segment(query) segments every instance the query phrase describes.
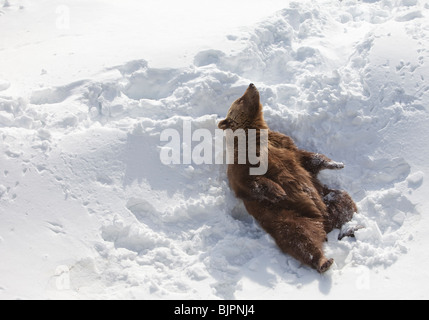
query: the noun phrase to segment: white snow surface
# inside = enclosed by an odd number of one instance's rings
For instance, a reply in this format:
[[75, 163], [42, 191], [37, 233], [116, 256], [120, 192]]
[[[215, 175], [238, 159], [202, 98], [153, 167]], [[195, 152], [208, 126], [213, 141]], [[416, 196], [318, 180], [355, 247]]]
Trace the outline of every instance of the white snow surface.
[[[0, 299], [428, 299], [429, 195], [427, 176], [429, 172], [429, 0], [262, 1], [213, 1], [61, 0], [0, 0]], [[319, 178], [330, 186], [348, 190], [360, 208], [351, 224], [366, 226], [353, 237], [337, 241], [338, 230], [333, 230], [325, 247], [326, 255], [335, 259], [334, 267], [323, 276], [281, 252], [229, 190], [225, 165], [162, 165], [160, 133], [165, 129], [182, 130], [184, 121], [192, 121], [193, 129], [204, 128], [214, 132], [218, 121], [224, 117], [231, 103], [240, 96], [251, 81], [259, 88], [269, 126], [292, 137], [300, 148], [322, 153], [347, 165], [342, 171], [323, 172]]]

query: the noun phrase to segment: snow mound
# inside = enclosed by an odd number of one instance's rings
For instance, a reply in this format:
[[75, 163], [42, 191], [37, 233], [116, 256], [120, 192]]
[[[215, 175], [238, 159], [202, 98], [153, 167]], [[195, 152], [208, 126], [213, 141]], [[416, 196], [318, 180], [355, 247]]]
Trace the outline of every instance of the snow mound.
[[[366, 297], [368, 286], [359, 285], [362, 275], [374, 278], [380, 268], [395, 269], [395, 263], [409, 255], [415, 241], [416, 225], [428, 203], [420, 194], [426, 189], [429, 88], [425, 81], [429, 78], [429, 30], [427, 4], [417, 0], [350, 1], [292, 2], [288, 7], [241, 33], [227, 35], [228, 41], [242, 43], [242, 49], [233, 53], [217, 49], [205, 49], [196, 54], [190, 67], [154, 68], [145, 60], [134, 60], [106, 68], [93, 77], [61, 85], [37, 88], [27, 98], [2, 95], [12, 84], [0, 80], [0, 215], [4, 221], [0, 227], [0, 251], [10, 265], [20, 265], [9, 278], [10, 268], [0, 262], [0, 296], [32, 298], [40, 297], [89, 298], [287, 298], [301, 295], [342, 297], [343, 288], [354, 288], [356, 297]], [[165, 166], [160, 160], [160, 152], [165, 143], [159, 140], [164, 129], [184, 130], [184, 121], [192, 121], [192, 129], [206, 129], [214, 134], [218, 120], [225, 115], [231, 103], [242, 94], [251, 81], [260, 89], [266, 120], [270, 127], [291, 136], [300, 148], [322, 153], [347, 165], [340, 172], [323, 172], [320, 179], [328, 185], [347, 190], [357, 202], [360, 211], [350, 224], [364, 226], [353, 239], [337, 241], [338, 229], [332, 232], [326, 245], [327, 255], [335, 259], [333, 270], [323, 277], [280, 252], [273, 241], [253, 220], [228, 188], [225, 165], [189, 164]]]

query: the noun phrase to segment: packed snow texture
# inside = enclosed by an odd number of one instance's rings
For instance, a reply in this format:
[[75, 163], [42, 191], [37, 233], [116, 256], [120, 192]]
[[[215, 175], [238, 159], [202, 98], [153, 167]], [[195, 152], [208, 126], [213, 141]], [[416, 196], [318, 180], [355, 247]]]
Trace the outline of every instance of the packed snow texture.
[[[136, 48], [127, 54], [127, 46], [139, 41], [133, 36], [139, 26], [138, 16], [121, 17], [111, 14], [103, 18], [123, 33], [122, 42], [115, 43], [118, 33], [113, 33], [111, 43], [89, 43], [103, 33], [103, 19], [86, 34], [75, 21], [102, 6], [96, 1], [64, 1], [60, 7], [53, 1], [37, 2], [8, 0], [0, 5], [0, 50], [0, 299], [69, 298], [207, 299], [376, 298], [429, 298], [427, 266], [429, 259], [423, 248], [428, 245], [427, 192], [429, 117], [429, 0], [308, 1], [273, 3], [273, 9], [255, 13], [265, 2], [255, 2], [247, 8], [255, 18], [229, 24], [227, 29], [211, 30], [212, 45], [199, 33], [185, 58], [186, 34], [199, 26], [180, 26], [177, 18], [156, 27], [148, 39], [162, 37], [165, 42], [174, 41], [164, 32], [180, 27], [185, 41], [176, 51], [151, 48], [146, 55], [136, 56]], [[256, 223], [229, 189], [225, 165], [165, 165], [160, 162], [161, 132], [166, 129], [183, 130], [183, 121], [192, 121], [192, 129], [204, 128], [213, 132], [231, 104], [252, 81], [260, 90], [266, 120], [271, 129], [290, 135], [300, 148], [322, 153], [347, 165], [342, 171], [323, 172], [319, 178], [329, 186], [348, 190], [360, 208], [350, 225], [363, 225], [354, 238], [337, 239], [339, 229], [331, 233], [325, 247], [327, 256], [335, 259], [335, 266], [323, 276], [280, 252], [271, 238]], [[18, 26], [28, 14], [48, 9], [57, 19], [57, 31], [49, 33], [46, 20], [32, 19]], [[61, 45], [68, 40], [72, 43], [91, 46], [73, 48], [91, 54], [81, 62], [83, 76], [79, 76], [79, 61]], [[185, 2], [181, 18], [208, 10], [197, 1]], [[31, 65], [32, 52], [21, 49], [25, 46], [51, 54], [51, 46], [57, 46], [52, 60], [39, 58]], [[138, 12], [157, 7], [153, 2], [127, 0]], [[245, 1], [238, 1], [230, 10], [246, 15]], [[220, 27], [222, 12], [229, 12], [227, 3], [221, 2], [222, 9], [214, 12]], [[8, 30], [24, 38], [9, 38]], [[106, 59], [109, 47], [116, 58]], [[23, 70], [20, 59], [33, 73]], [[36, 30], [32, 38], [24, 33]], [[236, 15], [224, 13], [229, 20]], [[98, 67], [86, 70], [91, 63]]]

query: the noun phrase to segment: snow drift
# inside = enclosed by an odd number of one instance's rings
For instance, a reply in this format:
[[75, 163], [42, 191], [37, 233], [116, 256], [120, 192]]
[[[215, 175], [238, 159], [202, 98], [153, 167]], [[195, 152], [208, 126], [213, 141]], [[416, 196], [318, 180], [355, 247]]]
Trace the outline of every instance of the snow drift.
[[[201, 45], [188, 66], [155, 67], [144, 57], [106, 66], [91, 76], [45, 86], [12, 82], [18, 76], [0, 71], [0, 298], [183, 298], [272, 298], [417, 298], [427, 297], [424, 249], [427, 242], [428, 219], [423, 216], [429, 205], [425, 197], [428, 149], [429, 61], [429, 2], [416, 0], [350, 1], [289, 2], [285, 8], [249, 27], [221, 35], [227, 40], [218, 47]], [[184, 121], [192, 121], [193, 129], [204, 128], [214, 132], [218, 120], [225, 115], [231, 103], [242, 94], [251, 81], [259, 87], [268, 126], [292, 137], [300, 148], [322, 153], [347, 165], [343, 171], [321, 173], [321, 180], [333, 187], [346, 189], [358, 204], [360, 212], [351, 223], [365, 225], [353, 239], [336, 240], [339, 231], [332, 232], [326, 245], [327, 256], [335, 258], [335, 266], [323, 277], [280, 252], [270, 237], [255, 223], [229, 189], [225, 165], [163, 165], [160, 160], [161, 132], [167, 128], [182, 131]], [[10, 1], [0, 12], [0, 24], [3, 38], [8, 27], [2, 20], [26, 10], [27, 3]], [[9, 54], [20, 49], [0, 47], [0, 58], [17, 65], [20, 61]], [[16, 92], [16, 86], [25, 85], [27, 94]], [[31, 4], [28, 10], [37, 10], [37, 4]], [[172, 61], [178, 57], [170, 53]]]

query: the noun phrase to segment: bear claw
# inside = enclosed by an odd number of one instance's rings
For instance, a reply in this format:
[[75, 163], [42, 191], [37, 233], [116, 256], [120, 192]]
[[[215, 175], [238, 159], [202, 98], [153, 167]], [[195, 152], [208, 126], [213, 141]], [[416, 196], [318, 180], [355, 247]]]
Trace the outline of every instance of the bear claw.
[[345, 167], [344, 163], [332, 161], [331, 161], [326, 164], [326, 169], [339, 170], [345, 168]]

